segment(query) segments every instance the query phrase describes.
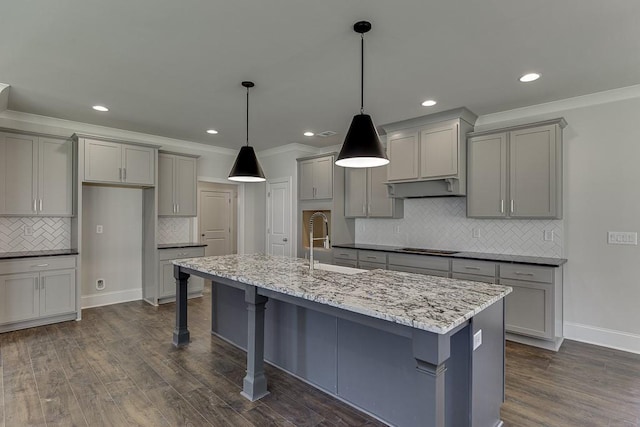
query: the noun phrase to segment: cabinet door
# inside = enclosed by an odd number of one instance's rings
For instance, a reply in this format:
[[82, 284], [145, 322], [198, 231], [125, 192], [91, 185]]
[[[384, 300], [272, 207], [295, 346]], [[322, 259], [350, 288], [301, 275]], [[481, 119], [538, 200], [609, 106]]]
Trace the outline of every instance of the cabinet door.
[[76, 274], [76, 270], [60, 270], [56, 271], [40, 272], [41, 289], [40, 294], [40, 316], [49, 316], [76, 312], [76, 284], [75, 280]]
[[557, 216], [556, 195], [558, 179], [557, 172], [557, 156], [556, 125], [513, 131], [510, 133], [510, 197], [511, 201], [510, 216], [518, 217], [553, 218]]
[[393, 135], [388, 138], [387, 149], [388, 155], [390, 162], [388, 165], [388, 181], [394, 181], [413, 180], [418, 179], [419, 175], [418, 169], [419, 167], [419, 156], [418, 133], [412, 133], [410, 134], [401, 134]]
[[363, 168], [346, 168], [345, 173], [345, 217], [367, 217], [367, 169]]
[[95, 140], [85, 139], [85, 172], [84, 181], [107, 182], [118, 183], [122, 181], [122, 148], [121, 144]]
[[506, 297], [505, 302], [506, 313], [505, 325], [506, 331], [539, 338], [548, 339], [550, 340], [554, 338], [554, 324], [553, 285], [532, 282], [516, 281], [505, 279], [501, 279], [499, 284], [512, 287], [514, 291]]
[[429, 178], [453, 176], [458, 174], [458, 123], [455, 124], [431, 129], [423, 130], [420, 136], [420, 178], [424, 179]]
[[326, 157], [315, 159], [313, 170], [313, 179], [315, 190], [315, 199], [331, 199], [333, 196], [333, 173], [334, 161], [333, 156]]
[[38, 273], [25, 273], [0, 276], [0, 323], [4, 323], [24, 321], [39, 317], [39, 277]]
[[160, 281], [159, 298], [171, 297], [176, 295], [176, 281], [173, 274], [173, 265], [170, 260], [160, 262], [160, 268], [159, 275]]
[[69, 216], [73, 215], [73, 180], [72, 176], [73, 166], [73, 159], [72, 142], [48, 138], [39, 138], [39, 151], [38, 206], [39, 214], [55, 216]]
[[394, 201], [388, 196], [387, 185], [385, 184], [388, 172], [387, 171], [388, 165], [369, 169], [368, 192], [368, 217], [394, 217], [393, 206]]
[[196, 159], [187, 157], [176, 156], [175, 161], [175, 199], [177, 206], [177, 214], [181, 216], [197, 216], [196, 203], [196, 188], [197, 184]]
[[37, 178], [38, 156], [38, 138], [32, 135], [1, 134], [0, 145], [0, 182], [0, 213], [8, 215], [37, 215]]
[[505, 217], [507, 213], [506, 189], [507, 185], [507, 137], [504, 133], [469, 138], [468, 151], [467, 209], [467, 217]]
[[314, 158], [309, 160], [300, 161], [299, 196], [300, 200], [313, 200], [315, 192], [313, 178]]
[[175, 214], [174, 186], [175, 180], [175, 156], [161, 153], [158, 156], [158, 186], [157, 190], [158, 196], [158, 215], [163, 216], [171, 216]]
[[122, 161], [123, 167], [123, 181], [130, 184], [154, 185], [155, 181], [155, 168], [154, 149], [149, 147], [136, 146], [123, 144], [122, 147], [123, 157]]

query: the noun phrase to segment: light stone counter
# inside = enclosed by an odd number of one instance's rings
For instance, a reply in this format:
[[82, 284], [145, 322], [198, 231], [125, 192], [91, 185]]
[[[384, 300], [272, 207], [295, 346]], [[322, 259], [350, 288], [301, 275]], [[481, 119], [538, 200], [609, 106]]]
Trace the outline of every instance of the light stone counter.
[[353, 275], [319, 270], [309, 271], [308, 261], [303, 259], [257, 255], [229, 255], [216, 257], [196, 258], [172, 261], [178, 266], [242, 283], [376, 318], [439, 334], [446, 334], [511, 292], [510, 287], [484, 283], [384, 270], [373, 270]]

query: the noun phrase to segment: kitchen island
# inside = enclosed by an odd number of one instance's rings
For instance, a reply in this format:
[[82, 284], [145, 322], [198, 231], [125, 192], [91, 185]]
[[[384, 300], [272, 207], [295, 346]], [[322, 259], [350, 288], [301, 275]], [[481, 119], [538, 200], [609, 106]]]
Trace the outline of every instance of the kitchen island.
[[188, 345], [187, 312], [187, 282], [190, 275], [196, 275], [213, 281], [212, 303], [212, 332], [247, 350], [247, 374], [243, 382], [243, 396], [254, 401], [268, 394], [264, 365], [265, 359], [325, 391], [391, 424], [405, 426], [492, 426], [500, 424], [500, 410], [504, 389], [504, 298], [511, 288], [497, 285], [399, 272], [376, 270], [349, 274], [320, 270], [309, 271], [307, 260], [261, 255], [231, 255], [173, 261], [177, 289], [176, 322], [173, 340], [175, 346]]

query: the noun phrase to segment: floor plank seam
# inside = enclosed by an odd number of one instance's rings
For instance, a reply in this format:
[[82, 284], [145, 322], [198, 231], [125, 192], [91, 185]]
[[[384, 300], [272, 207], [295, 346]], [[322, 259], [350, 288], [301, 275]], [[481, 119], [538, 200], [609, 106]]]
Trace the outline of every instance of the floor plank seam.
[[31, 373], [33, 377], [33, 380], [35, 384], [36, 390], [38, 397], [39, 404], [41, 411], [44, 423], [45, 423], [45, 427], [48, 425], [46, 417], [46, 414], [44, 410], [44, 407], [37, 382], [33, 365], [33, 360], [31, 354], [31, 349], [29, 345], [26, 346], [26, 347], [29, 357], [29, 365], [31, 369]]
[[63, 374], [64, 374], [66, 383], [69, 388], [70, 389], [73, 396], [81, 411], [83, 417], [87, 426], [89, 426], [89, 423], [86, 415], [79, 400], [78, 400], [77, 396], [75, 392], [71, 386], [68, 375], [63, 365], [57, 349], [54, 344], [54, 351], [59, 364], [60, 364]]

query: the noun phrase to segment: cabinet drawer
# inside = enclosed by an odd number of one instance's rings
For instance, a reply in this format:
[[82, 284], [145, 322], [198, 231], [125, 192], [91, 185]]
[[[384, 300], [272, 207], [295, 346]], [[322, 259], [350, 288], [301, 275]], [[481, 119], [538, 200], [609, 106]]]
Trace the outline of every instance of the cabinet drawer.
[[500, 264], [500, 278], [512, 279], [546, 283], [553, 283], [554, 272], [552, 267], [546, 267], [517, 264]]
[[163, 249], [159, 250], [159, 260], [163, 261], [166, 260], [180, 259], [184, 258], [203, 257], [204, 255], [204, 247], [194, 247], [190, 248], [181, 248]]
[[496, 264], [492, 262], [472, 260], [453, 259], [452, 262], [452, 271], [456, 273], [460, 273], [472, 275], [489, 276], [495, 278], [496, 274]]
[[484, 276], [472, 274], [458, 273], [455, 272], [451, 274], [453, 279], [475, 281], [480, 282], [491, 283], [496, 284], [496, 276]]
[[358, 264], [358, 268], [362, 269], [371, 270], [378, 269], [382, 269], [386, 270], [387, 268], [385, 263], [380, 263], [363, 261], [359, 261]]
[[362, 262], [369, 262], [386, 264], [387, 260], [387, 254], [383, 252], [376, 251], [360, 250], [358, 253], [358, 260]]
[[358, 250], [352, 249], [334, 248], [333, 255], [334, 259], [349, 260], [357, 261]]
[[434, 276], [443, 277], [449, 277], [449, 272], [440, 270], [433, 270], [420, 268], [407, 266], [389, 265], [389, 270], [399, 271], [404, 272], [419, 274]]
[[75, 255], [70, 257], [43, 257], [14, 260], [9, 260], [0, 262], [0, 274], [7, 274], [31, 272], [65, 269], [76, 269], [76, 259]]
[[338, 259], [334, 261], [334, 265], [348, 267], [357, 268], [357, 262], [354, 260], [344, 260]]
[[389, 265], [413, 267], [434, 270], [439, 270], [448, 272], [449, 270], [450, 259], [448, 258], [436, 256], [414, 255], [410, 254], [398, 254], [392, 253], [388, 255], [388, 261]]

